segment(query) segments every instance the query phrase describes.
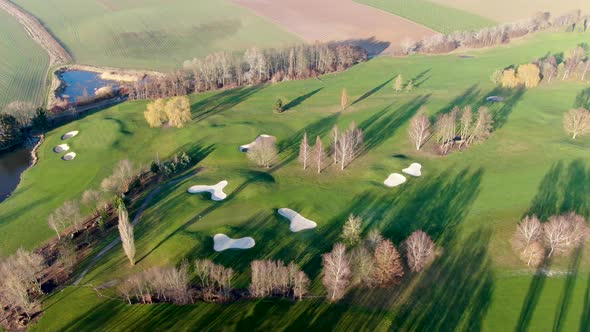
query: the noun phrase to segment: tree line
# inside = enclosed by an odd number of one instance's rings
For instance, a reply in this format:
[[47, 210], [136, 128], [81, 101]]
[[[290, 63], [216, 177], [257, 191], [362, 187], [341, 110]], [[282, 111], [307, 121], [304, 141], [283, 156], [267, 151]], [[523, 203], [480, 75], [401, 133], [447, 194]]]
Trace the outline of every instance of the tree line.
[[581, 31], [586, 32], [590, 30], [590, 16], [583, 15], [579, 9], [560, 16], [552, 17], [549, 12], [542, 12], [537, 14], [532, 18], [527, 20], [511, 23], [503, 24], [492, 27], [488, 27], [475, 31], [460, 31], [445, 35], [441, 34], [434, 35], [418, 41], [414, 41], [409, 39], [402, 43], [400, 51], [402, 55], [408, 55], [414, 53], [447, 53], [460, 48], [480, 48], [509, 43], [512, 39], [524, 36], [535, 32], [547, 30], [570, 31]]
[[492, 82], [503, 87], [510, 88], [515, 88], [521, 86], [528, 88], [532, 88], [537, 86], [541, 83], [549, 84], [557, 80], [573, 80], [586, 81], [589, 76], [588, 73], [590, 69], [590, 60], [588, 46], [581, 43], [563, 54], [555, 54], [546, 56], [527, 64], [523, 64], [516, 67], [512, 66], [502, 70], [495, 71], [491, 77]]
[[188, 60], [183, 63], [183, 70], [170, 73], [129, 84], [125, 87], [130, 99], [134, 100], [143, 99], [154, 99], [181, 96], [196, 92], [200, 92], [226, 88], [233, 88], [247, 85], [288, 80], [303, 79], [337, 71], [341, 71], [367, 59], [367, 52], [363, 48], [349, 45], [338, 45], [323, 43], [307, 44], [288, 47], [264, 49], [252, 48], [241, 54], [225, 52], [211, 54], [204, 58]]
[[549, 217], [547, 221], [542, 223], [536, 215], [527, 216], [518, 224], [512, 239], [512, 247], [522, 261], [529, 266], [534, 267], [540, 266], [546, 259], [556, 255], [561, 255], [566, 256], [572, 253], [574, 249], [580, 247], [586, 240], [589, 234], [589, 229], [585, 218], [572, 212], [566, 214]]

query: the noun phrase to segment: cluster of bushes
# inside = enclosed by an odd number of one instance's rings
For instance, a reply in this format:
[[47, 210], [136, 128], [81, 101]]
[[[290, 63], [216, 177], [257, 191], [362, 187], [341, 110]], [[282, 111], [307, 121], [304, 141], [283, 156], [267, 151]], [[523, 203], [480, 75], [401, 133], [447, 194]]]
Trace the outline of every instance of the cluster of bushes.
[[[192, 271], [186, 262], [181, 263], [179, 267], [154, 267], [129, 277], [118, 285], [118, 292], [129, 304], [138, 303], [144, 304], [158, 302], [168, 302], [181, 305], [192, 303], [196, 301], [221, 302], [240, 297], [253, 297], [257, 298], [270, 297], [290, 297], [294, 299], [302, 299], [307, 292], [309, 284], [309, 279], [293, 262], [287, 266], [281, 261], [259, 260], [251, 262], [252, 275], [249, 289], [235, 291], [231, 284], [235, 274], [233, 269], [216, 264], [209, 260], [198, 259], [194, 262]], [[190, 284], [193, 279], [197, 282]]]
[[311, 166], [319, 173], [323, 170], [331, 157], [333, 164], [337, 166], [340, 170], [343, 170], [364, 151], [364, 137], [362, 129], [358, 128], [355, 122], [352, 122], [346, 130], [341, 130], [335, 125], [331, 132], [329, 153], [325, 150], [322, 142], [319, 136], [316, 137], [315, 145], [312, 149], [308, 142], [307, 134], [305, 131], [299, 149], [299, 160], [304, 170]]
[[575, 249], [583, 245], [589, 234], [589, 230], [585, 218], [572, 212], [562, 215], [549, 217], [547, 221], [543, 223], [535, 216], [527, 216], [519, 223], [513, 236], [512, 243], [513, 248], [518, 254], [520, 259], [529, 266], [536, 267], [542, 264], [546, 257], [550, 257], [553, 255], [569, 255]]
[[26, 136], [22, 131], [26, 128], [31, 127], [36, 130], [43, 131], [48, 128], [48, 122], [47, 113], [44, 109], [35, 107], [33, 104], [26, 102], [16, 101], [7, 105], [0, 113], [0, 150], [8, 149], [21, 143], [25, 140]]
[[482, 106], [474, 113], [471, 106], [467, 106], [461, 109], [456, 105], [450, 112], [439, 115], [434, 124], [434, 130], [431, 130], [432, 124], [425, 108], [421, 108], [417, 114], [412, 119], [408, 131], [409, 138], [418, 151], [429, 139], [433, 138], [437, 145], [438, 152], [444, 156], [453, 150], [466, 148], [472, 144], [484, 141], [490, 136], [493, 128], [493, 118], [488, 108]]
[[171, 127], [182, 128], [186, 122], [191, 120], [190, 102], [188, 97], [184, 96], [178, 96], [170, 98], [167, 102], [162, 99], [158, 99], [147, 104], [147, 108], [144, 112], [144, 116], [149, 126], [153, 128], [156, 127], [161, 127], [163, 124]]
[[468, 48], [477, 48], [488, 47], [502, 44], [509, 43], [511, 39], [521, 37], [534, 32], [549, 29], [569, 31], [588, 31], [590, 28], [590, 18], [587, 16], [582, 16], [581, 12], [577, 10], [564, 15], [552, 18], [549, 12], [537, 14], [531, 19], [513, 23], [503, 24], [497, 26], [484, 28], [477, 31], [466, 31], [456, 32], [445, 35], [434, 35], [417, 42], [409, 40], [402, 44], [401, 53], [405, 55], [415, 53], [448, 53], [461, 47]]
[[163, 174], [168, 177], [173, 175], [188, 168], [191, 164], [191, 159], [189, 155], [185, 151], [175, 155], [170, 161], [164, 162], [156, 161], [152, 161], [150, 168], [150, 171], [156, 175]]
[[[373, 288], [378, 287], [387, 287], [397, 283], [404, 274], [404, 263], [402, 255], [391, 241], [383, 238], [381, 234], [376, 230], [371, 231], [365, 239], [361, 240], [362, 219], [351, 215], [344, 225], [342, 236], [343, 243], [336, 243], [332, 251], [322, 256], [322, 267], [323, 283], [328, 293], [328, 299], [333, 302], [342, 298], [350, 288], [356, 286]], [[420, 273], [440, 254], [431, 238], [424, 231], [418, 230], [411, 234], [403, 243], [401, 247], [406, 258], [406, 263], [411, 272]]]
[[588, 73], [590, 69], [590, 60], [588, 53], [587, 45], [579, 45], [568, 51], [565, 55], [560, 54], [547, 56], [531, 63], [519, 65], [518, 68], [510, 67], [493, 73], [491, 79], [496, 84], [508, 88], [514, 88], [520, 86], [531, 88], [535, 87], [542, 82], [548, 84], [555, 80], [577, 80], [584, 81], [589, 77]]

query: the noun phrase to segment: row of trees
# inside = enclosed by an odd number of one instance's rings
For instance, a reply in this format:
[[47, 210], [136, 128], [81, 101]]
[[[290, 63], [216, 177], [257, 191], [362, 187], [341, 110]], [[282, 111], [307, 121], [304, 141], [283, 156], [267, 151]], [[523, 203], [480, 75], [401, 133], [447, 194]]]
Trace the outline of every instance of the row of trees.
[[149, 126], [153, 128], [156, 127], [160, 127], [165, 124], [172, 127], [181, 128], [183, 127], [185, 123], [191, 120], [190, 102], [188, 96], [177, 96], [165, 101], [162, 99], [157, 99], [147, 104], [147, 108], [144, 112], [144, 116]]
[[195, 92], [200, 92], [224, 88], [230, 88], [268, 82], [277, 82], [285, 80], [303, 79], [331, 72], [344, 70], [357, 63], [365, 61], [368, 57], [366, 52], [363, 48], [347, 45], [336, 45], [320, 43], [309, 45], [301, 45], [283, 48], [265, 49], [251, 48], [242, 55], [226, 52], [212, 54], [202, 59], [196, 59], [185, 61], [183, 65], [184, 70], [151, 77], [125, 86], [130, 99], [134, 100], [143, 99], [155, 99], [182, 96]]
[[40, 309], [39, 297], [43, 294], [41, 287], [40, 280], [42, 272], [46, 265], [43, 257], [35, 253], [20, 248], [12, 255], [0, 261], [0, 321], [19, 321], [18, 317], [24, 314], [27, 321], [30, 320], [31, 316]]
[[333, 164], [337, 165], [340, 170], [343, 170], [364, 151], [364, 138], [362, 129], [358, 128], [355, 122], [352, 122], [348, 128], [342, 131], [335, 125], [331, 131], [330, 140], [331, 144], [329, 148], [329, 154], [327, 153], [319, 136], [316, 137], [315, 144], [313, 148], [309, 145], [307, 133], [304, 133], [299, 149], [299, 160], [304, 170], [313, 164], [313, 169], [320, 173], [328, 162], [328, 157], [331, 156]]
[[[193, 303], [196, 299], [208, 302], [229, 300], [233, 296], [232, 280], [235, 274], [233, 269], [216, 264], [206, 259], [198, 259], [194, 261], [192, 273], [187, 262], [181, 263], [179, 267], [154, 267], [129, 277], [118, 286], [118, 292], [129, 304], [136, 303], [170, 302], [179, 305]], [[259, 298], [268, 297], [290, 297], [294, 299], [302, 299], [309, 289], [309, 279], [293, 262], [286, 266], [283, 261], [261, 260], [256, 260], [251, 263], [252, 272], [250, 285], [247, 291], [242, 290], [239, 296], [247, 296]], [[191, 279], [197, 280], [195, 284], [191, 285]]]
[[563, 80], [574, 79], [584, 81], [588, 78], [588, 74], [590, 67], [590, 60], [588, 53], [587, 46], [583, 45], [579, 45], [566, 52], [566, 56], [560, 56], [552, 55], [535, 61], [531, 63], [520, 65], [518, 68], [512, 67], [499, 71], [494, 72], [491, 78], [492, 82], [503, 87], [510, 88], [521, 86], [528, 88], [536, 87], [541, 82], [548, 84], [557, 79]]
[[534, 215], [525, 217], [518, 225], [512, 239], [512, 246], [519, 256], [521, 260], [529, 266], [535, 267], [540, 265], [546, 258], [555, 255], [568, 255], [576, 248], [582, 245], [588, 236], [589, 230], [585, 218], [572, 212], [564, 215], [554, 216], [549, 217], [547, 222], [543, 223]]
[[572, 136], [572, 139], [576, 139], [576, 137], [590, 133], [590, 111], [584, 108], [574, 108], [565, 113], [563, 117], [563, 126], [565, 131]]
[[531, 19], [513, 23], [503, 24], [496, 26], [483, 28], [477, 31], [466, 31], [456, 32], [445, 35], [440, 34], [431, 36], [419, 41], [406, 40], [402, 45], [400, 52], [405, 55], [415, 53], [445, 53], [450, 52], [461, 47], [466, 48], [477, 48], [488, 47], [501, 44], [509, 43], [511, 39], [521, 37], [537, 31], [552, 29], [557, 30], [573, 31], [577, 30], [586, 31], [590, 30], [590, 20], [588, 16], [582, 16], [581, 12], [577, 10], [558, 17], [552, 18], [550, 13], [539, 13]]
[[477, 112], [473, 112], [471, 106], [467, 106], [461, 109], [456, 105], [450, 112], [439, 115], [434, 125], [434, 130], [431, 130], [432, 125], [427, 111], [423, 106], [412, 119], [408, 131], [408, 135], [411, 141], [417, 150], [420, 150], [429, 139], [433, 136], [438, 146], [439, 152], [444, 155], [456, 148], [458, 149], [465, 148], [475, 143], [481, 142], [488, 138], [492, 131], [493, 127], [493, 118], [488, 108], [483, 106], [478, 108]]
[[[404, 274], [404, 266], [401, 254], [391, 241], [383, 238], [381, 234], [375, 230], [371, 231], [365, 240], [361, 240], [362, 220], [352, 214], [343, 227], [342, 239], [344, 243], [336, 243], [331, 252], [323, 255], [322, 260], [322, 267], [323, 283], [328, 293], [328, 300], [335, 301], [341, 299], [352, 286], [371, 287], [387, 287], [397, 282]], [[424, 270], [435, 258], [439, 252], [431, 238], [422, 231], [418, 230], [413, 233], [403, 242], [402, 247], [410, 271], [418, 273]]]

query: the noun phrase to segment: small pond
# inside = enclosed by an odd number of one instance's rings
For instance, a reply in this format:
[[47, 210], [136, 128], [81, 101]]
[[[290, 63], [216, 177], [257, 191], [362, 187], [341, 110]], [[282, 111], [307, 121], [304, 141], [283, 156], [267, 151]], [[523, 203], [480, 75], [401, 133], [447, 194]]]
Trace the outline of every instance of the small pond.
[[21, 175], [31, 164], [31, 155], [32, 145], [22, 146], [10, 151], [0, 154], [0, 202], [4, 201], [16, 188], [20, 181]]
[[62, 88], [58, 91], [57, 96], [61, 98], [68, 96], [71, 102], [85, 97], [93, 97], [98, 89], [102, 87], [109, 86], [118, 87], [118, 82], [108, 80], [104, 80], [100, 77], [100, 73], [78, 70], [72, 70], [59, 73], [58, 76], [63, 82]]

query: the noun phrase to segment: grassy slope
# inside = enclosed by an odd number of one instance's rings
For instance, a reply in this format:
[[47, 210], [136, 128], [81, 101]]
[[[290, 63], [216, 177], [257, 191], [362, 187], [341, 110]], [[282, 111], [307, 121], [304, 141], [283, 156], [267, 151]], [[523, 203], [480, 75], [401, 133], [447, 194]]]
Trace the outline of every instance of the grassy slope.
[[510, 22], [530, 18], [536, 13], [542, 11], [548, 11], [555, 15], [560, 15], [572, 10], [580, 9], [586, 14], [590, 13], [590, 2], [581, 0], [567, 0], [563, 1], [543, 0], [510, 0], [488, 1], [456, 0], [431, 0], [441, 5], [448, 6], [471, 13], [478, 15], [500, 22]]
[[163, 2], [159, 0], [135, 1], [128, 0], [122, 1], [60, 0], [48, 1], [18, 0], [17, 3], [39, 18], [57, 38], [61, 40], [79, 63], [105, 66], [156, 69], [169, 69], [179, 67], [184, 60], [201, 57], [213, 52], [223, 50], [240, 50], [254, 45], [266, 47], [295, 42], [299, 40], [276, 26], [233, 4], [227, 0], [212, 1], [200, 0], [180, 0]]
[[20, 24], [11, 16], [4, 11], [0, 9], [0, 30], [1, 34], [0, 41], [0, 109], [12, 101], [17, 100], [28, 101], [36, 103], [41, 103], [43, 96], [43, 87], [48, 64], [48, 57], [44, 50], [33, 41], [26, 33]]
[[473, 30], [489, 26], [495, 25], [495, 22], [482, 16], [450, 7], [445, 5], [441, 5], [429, 0], [355, 0], [355, 1], [381, 9], [424, 25], [434, 30], [444, 33], [450, 33], [456, 31]]
[[[521, 96], [510, 91], [508, 103], [494, 107], [500, 127], [486, 143], [442, 159], [413, 152], [405, 135], [407, 120], [423, 100], [432, 113], [449, 109], [454, 104], [477, 103], [494, 91], [488, 78], [493, 69], [527, 61], [539, 55], [568, 49], [588, 36], [578, 34], [541, 34], [506, 47], [470, 53], [476, 58], [462, 59], [453, 55], [400, 58], [378, 58], [343, 73], [312, 80], [194, 96], [195, 121], [183, 129], [148, 130], [142, 119], [143, 102], [128, 103], [87, 117], [49, 134], [38, 166], [29, 171], [15, 195], [0, 206], [0, 239], [4, 250], [11, 251], [21, 243], [31, 247], [52, 235], [43, 220], [49, 211], [64, 200], [78, 197], [85, 187], [95, 187], [116, 161], [126, 156], [144, 164], [157, 153], [164, 156], [180, 148], [199, 154], [212, 144], [212, 151], [202, 163], [206, 171], [158, 194], [136, 230], [138, 264], [133, 271], [155, 265], [174, 264], [182, 258], [208, 257], [241, 271], [235, 284], [244, 288], [249, 261], [263, 256], [297, 261], [313, 279], [313, 293], [322, 293], [319, 274], [320, 254], [329, 250], [350, 211], [364, 216], [368, 228], [378, 227], [397, 243], [415, 229], [423, 228], [445, 246], [445, 253], [423, 277], [405, 280], [400, 288], [360, 293], [336, 305], [327, 305], [316, 299], [299, 303], [246, 301], [228, 305], [203, 304], [181, 307], [163, 305], [126, 307], [118, 302], [97, 298], [89, 288], [68, 289], [47, 300], [48, 311], [36, 328], [40, 330], [108, 328], [125, 330], [131, 327], [213, 329], [336, 327], [343, 329], [381, 329], [391, 326], [424, 330], [478, 329], [495, 330], [527, 326], [532, 330], [544, 330], [558, 320], [566, 330], [577, 329], [583, 311], [588, 265], [587, 251], [573, 268], [580, 271], [580, 275], [533, 280], [509, 250], [508, 240], [516, 222], [528, 210], [545, 215], [572, 205], [587, 212], [587, 182], [589, 138], [571, 142], [561, 131], [561, 116], [585, 86], [578, 83], [563, 83], [528, 91]], [[311, 134], [326, 134], [335, 122], [343, 126], [354, 120], [363, 127], [370, 150], [342, 174], [331, 170], [320, 176], [302, 173], [294, 161], [268, 175], [249, 166], [244, 156], [236, 148], [262, 132], [276, 135], [285, 151], [280, 156], [290, 158], [304, 127]], [[120, 250], [115, 250], [88, 274], [84, 282], [97, 285], [132, 272]], [[284, 222], [272, 211], [285, 206], [296, 209], [320, 224], [317, 230], [298, 234], [289, 233]], [[220, 231], [234, 237], [253, 236], [257, 241], [256, 248], [243, 252], [213, 253], [211, 236]], [[189, 185], [215, 182], [229, 179], [228, 192], [236, 194], [220, 204], [184, 192]], [[381, 183], [385, 177], [415, 160], [424, 164], [424, 176], [396, 189], [385, 189]], [[72, 163], [63, 163], [51, 150], [63, 132], [80, 128], [81, 132], [70, 144], [79, 157]], [[414, 92], [394, 96], [388, 81], [399, 73], [421, 84]], [[279, 97], [290, 100], [303, 95], [322, 89], [283, 115], [270, 112], [272, 101]], [[336, 113], [341, 88], [346, 87], [353, 101], [369, 91], [375, 92], [343, 114]], [[568, 195], [558, 205], [549, 194], [555, 190]], [[563, 270], [570, 262], [560, 258], [553, 267]]]

